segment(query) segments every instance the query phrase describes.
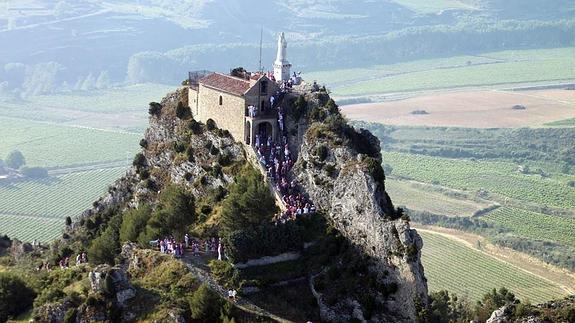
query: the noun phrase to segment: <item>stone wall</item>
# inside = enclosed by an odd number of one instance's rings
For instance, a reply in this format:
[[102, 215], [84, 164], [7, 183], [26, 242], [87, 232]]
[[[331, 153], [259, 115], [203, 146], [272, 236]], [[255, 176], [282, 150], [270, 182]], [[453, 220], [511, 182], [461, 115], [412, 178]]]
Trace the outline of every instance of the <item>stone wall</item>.
[[199, 114], [198, 107], [199, 107], [198, 102], [198, 92], [197, 88], [188, 87], [188, 105], [190, 108], [194, 117], [194, 118]]
[[[200, 84], [199, 89], [198, 113], [193, 117], [197, 120], [205, 123], [210, 118], [214, 120], [219, 128], [226, 129], [230, 132], [236, 141], [244, 142], [245, 124], [245, 112], [246, 106], [244, 98], [215, 90]], [[222, 104], [220, 106], [220, 96]]]
[[[264, 104], [264, 108], [269, 110], [271, 106], [270, 97], [274, 95], [279, 89], [276, 83], [266, 78], [253, 84], [257, 85], [252, 87], [245, 95], [246, 106], [252, 105], [261, 109], [262, 100]], [[267, 82], [267, 91], [264, 93], [260, 93], [260, 85], [258, 84], [263, 81]]]

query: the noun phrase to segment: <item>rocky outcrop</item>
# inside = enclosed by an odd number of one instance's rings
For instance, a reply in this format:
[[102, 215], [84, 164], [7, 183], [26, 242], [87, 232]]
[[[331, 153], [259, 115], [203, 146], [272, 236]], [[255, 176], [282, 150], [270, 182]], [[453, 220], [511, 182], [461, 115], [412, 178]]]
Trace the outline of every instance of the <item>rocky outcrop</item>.
[[491, 316], [487, 319], [486, 323], [505, 323], [509, 322], [509, 320], [508, 316], [509, 316], [511, 311], [510, 307], [506, 305], [494, 311]]
[[125, 306], [127, 301], [135, 297], [136, 291], [134, 287], [130, 283], [124, 271], [118, 267], [112, 267], [108, 265], [99, 265], [92, 270], [89, 274], [89, 279], [92, 291], [95, 293], [107, 295], [114, 298], [119, 306], [121, 307]]
[[190, 118], [182, 119], [177, 117], [175, 112], [177, 104], [188, 99], [183, 90], [179, 90], [168, 95], [161, 101], [162, 109], [160, 114], [150, 116], [150, 123], [145, 135], [146, 147], [143, 151], [151, 179], [160, 190], [162, 185], [168, 182], [187, 186], [195, 195], [202, 195], [207, 191], [221, 186], [225, 186], [233, 181], [233, 177], [225, 172], [219, 172], [218, 169], [222, 166], [236, 162], [244, 163], [246, 160], [242, 145], [236, 142], [227, 131], [220, 129], [209, 129], [204, 125], [196, 122]]
[[[427, 286], [420, 258], [423, 241], [416, 231], [411, 229], [407, 221], [398, 219], [390, 199], [385, 191], [384, 178], [379, 150], [379, 140], [364, 129], [358, 132], [346, 126], [330, 126], [325, 123], [313, 123], [304, 135], [293, 174], [315, 204], [331, 219], [334, 226], [339, 231], [366, 255], [375, 260], [377, 265], [371, 267], [371, 271], [377, 273], [382, 285], [393, 283], [397, 284], [398, 290], [384, 301], [384, 309], [379, 310], [381, 315], [394, 315], [394, 321], [414, 322], [416, 318], [417, 310], [415, 305], [417, 300], [424, 305], [427, 297]], [[345, 299], [335, 305], [341, 309], [336, 311], [340, 317], [356, 317], [356, 306], [343, 306], [354, 302]], [[348, 308], [347, 314], [341, 311], [342, 307]], [[323, 319], [334, 321], [330, 316]]]
[[63, 302], [61, 303], [50, 303], [34, 309], [33, 317], [32, 322], [51, 322], [49, 323], [63, 322], [67, 310], [73, 306], [70, 302]]

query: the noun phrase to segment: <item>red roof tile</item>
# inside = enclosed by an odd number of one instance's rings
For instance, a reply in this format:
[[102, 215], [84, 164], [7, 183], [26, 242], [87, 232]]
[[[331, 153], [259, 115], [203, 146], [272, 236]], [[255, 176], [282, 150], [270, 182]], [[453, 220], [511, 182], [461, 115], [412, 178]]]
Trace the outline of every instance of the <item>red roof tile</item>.
[[244, 80], [240, 78], [235, 77], [218, 73], [214, 73], [200, 79], [199, 83], [212, 88], [226, 92], [236, 95], [241, 96], [250, 89], [250, 85], [249, 80]]

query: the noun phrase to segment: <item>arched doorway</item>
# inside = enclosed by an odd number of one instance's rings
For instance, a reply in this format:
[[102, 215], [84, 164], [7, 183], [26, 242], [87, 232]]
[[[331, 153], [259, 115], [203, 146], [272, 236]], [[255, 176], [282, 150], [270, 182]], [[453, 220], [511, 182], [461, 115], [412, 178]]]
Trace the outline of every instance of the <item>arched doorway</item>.
[[261, 138], [268, 138], [269, 136], [273, 136], [273, 129], [272, 125], [268, 122], [262, 122], [258, 124], [257, 129], [257, 133], [260, 137]]

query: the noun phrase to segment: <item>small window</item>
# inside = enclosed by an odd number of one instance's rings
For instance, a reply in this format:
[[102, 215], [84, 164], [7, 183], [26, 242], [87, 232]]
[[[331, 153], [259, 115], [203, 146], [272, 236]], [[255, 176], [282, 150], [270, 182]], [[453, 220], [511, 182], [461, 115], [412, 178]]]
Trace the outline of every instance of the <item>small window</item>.
[[220, 106], [223, 105], [223, 98], [220, 94], [219, 99], [219, 104]]
[[266, 94], [267, 92], [267, 88], [268, 86], [267, 81], [262, 81], [260, 84], [260, 88], [261, 94]]

